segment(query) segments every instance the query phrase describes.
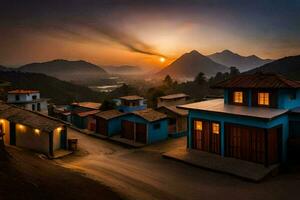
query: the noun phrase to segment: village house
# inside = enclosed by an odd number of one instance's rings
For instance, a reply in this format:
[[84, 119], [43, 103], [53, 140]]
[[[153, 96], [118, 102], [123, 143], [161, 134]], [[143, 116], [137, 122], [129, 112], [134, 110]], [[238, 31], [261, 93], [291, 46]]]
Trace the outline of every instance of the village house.
[[135, 142], [146, 144], [150, 144], [167, 139], [168, 137], [168, 123], [167, 116], [164, 114], [149, 108], [150, 109], [139, 110], [128, 113], [122, 118], [121, 123], [122, 126], [121, 137]]
[[57, 151], [67, 149], [67, 129], [65, 124], [55, 119], [39, 113], [23, 109], [13, 105], [9, 105], [4, 103], [0, 103], [0, 132], [4, 134], [4, 140], [5, 144], [12, 145], [29, 149], [48, 155], [49, 157], [53, 157]]
[[77, 103], [72, 103], [67, 110], [71, 112], [71, 123], [75, 126], [82, 129], [86, 129], [88, 128], [89, 120], [91, 120], [91, 118], [89, 118], [89, 116], [97, 113], [100, 112], [101, 103], [89, 102], [81, 102]]
[[13, 104], [17, 106], [21, 107], [28, 110], [40, 112], [44, 114], [48, 114], [48, 102], [47, 104], [48, 99], [42, 98], [40, 98], [40, 92], [37, 90], [11, 90], [13, 91], [8, 91], [7, 96], [7, 103], [9, 104]]
[[101, 135], [110, 137], [114, 135], [120, 134], [122, 130], [121, 121], [122, 117], [126, 114], [116, 110], [109, 110], [107, 111], [103, 111], [96, 114], [89, 116], [92, 118], [94, 118], [89, 121], [95, 120], [93, 122], [95, 125], [90, 124], [89, 126], [91, 131], [95, 131], [97, 134], [101, 134]]
[[225, 156], [263, 164], [267, 166], [277, 163], [282, 163], [287, 161], [288, 155], [289, 139], [300, 139], [300, 119], [299, 115], [300, 99], [300, 82], [289, 80], [280, 75], [256, 73], [257, 74], [243, 74], [217, 84], [213, 87], [219, 89], [224, 89], [224, 99], [218, 99], [182, 105], [178, 107], [189, 111], [188, 120], [189, 127], [188, 136], [188, 148], [195, 149]]
[[131, 95], [133, 96], [125, 96], [121, 97], [117, 100], [114, 101], [117, 101], [117, 110], [118, 110], [125, 113], [134, 111], [143, 110], [147, 108], [146, 100], [142, 97], [135, 95]]
[[171, 94], [166, 96], [162, 96], [157, 98], [157, 106], [158, 108], [162, 106], [173, 106], [185, 104], [189, 98], [189, 96], [183, 93], [179, 93], [177, 94]]
[[176, 137], [185, 136], [187, 133], [187, 121], [188, 111], [183, 109], [178, 108], [175, 106], [162, 106], [156, 109], [158, 111], [167, 115], [168, 121], [168, 135], [171, 137]]

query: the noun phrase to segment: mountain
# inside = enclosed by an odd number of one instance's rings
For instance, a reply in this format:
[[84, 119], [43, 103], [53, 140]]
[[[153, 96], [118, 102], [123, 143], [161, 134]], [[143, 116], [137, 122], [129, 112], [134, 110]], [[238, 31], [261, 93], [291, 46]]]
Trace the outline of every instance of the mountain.
[[129, 75], [134, 74], [138, 74], [143, 73], [143, 71], [140, 67], [136, 66], [124, 65], [120, 66], [108, 66], [102, 67], [103, 69], [109, 73], [114, 74], [120, 74], [122, 75], [131, 74]]
[[52, 76], [61, 80], [82, 83], [93, 81], [107, 76], [107, 72], [105, 70], [98, 66], [85, 61], [80, 60], [80, 61], [57, 60], [52, 61], [40, 63], [33, 63], [22, 66], [18, 68], [19, 71], [24, 72], [29, 72], [46, 74], [47, 75]]
[[228, 67], [234, 66], [238, 68], [241, 72], [245, 71], [258, 67], [267, 63], [268, 63], [273, 61], [269, 59], [262, 59], [254, 55], [248, 56], [242, 56], [238, 54], [232, 52], [228, 50], [224, 50], [224, 51], [212, 54], [207, 57], [211, 58], [214, 61], [218, 63], [222, 64]]
[[246, 72], [247, 73], [263, 72], [278, 73], [283, 75], [291, 79], [298, 80], [300, 81], [300, 55], [296, 55], [298, 56], [292, 56], [286, 57], [276, 60], [272, 62]]
[[162, 76], [169, 75], [173, 77], [180, 78], [194, 78], [199, 72], [203, 72], [206, 76], [212, 76], [216, 74], [218, 72], [224, 72], [228, 70], [229, 69], [225, 66], [220, 64], [213, 61], [209, 58], [201, 54], [198, 51], [194, 50], [192, 52], [186, 53], [180, 57], [172, 63], [157, 73], [158, 76]]
[[102, 100], [101, 94], [93, 91], [86, 87], [73, 84], [68, 82], [62, 81], [57, 79], [43, 74], [31, 73], [26, 73], [15, 71], [0, 71], [0, 80], [10, 82], [11, 84], [11, 89], [36, 89], [40, 91], [43, 98], [50, 98], [52, 103], [61, 104], [67, 104], [76, 101], [96, 101], [98, 102]]

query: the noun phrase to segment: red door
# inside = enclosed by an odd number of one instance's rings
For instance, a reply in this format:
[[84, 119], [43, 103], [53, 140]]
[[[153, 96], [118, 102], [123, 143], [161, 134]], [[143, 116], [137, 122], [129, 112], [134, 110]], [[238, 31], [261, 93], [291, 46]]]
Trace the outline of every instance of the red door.
[[103, 135], [108, 135], [107, 130], [108, 132], [108, 127], [107, 129], [108, 124], [106, 120], [101, 118], [98, 118], [97, 123], [98, 129], [98, 133], [102, 134]]

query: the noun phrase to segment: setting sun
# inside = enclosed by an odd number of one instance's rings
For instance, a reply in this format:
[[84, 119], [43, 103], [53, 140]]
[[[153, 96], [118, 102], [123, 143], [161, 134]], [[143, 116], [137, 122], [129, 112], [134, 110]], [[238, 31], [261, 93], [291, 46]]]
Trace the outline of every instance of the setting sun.
[[166, 59], [164, 57], [160, 57], [160, 59], [159, 59], [161, 63], [165, 62]]

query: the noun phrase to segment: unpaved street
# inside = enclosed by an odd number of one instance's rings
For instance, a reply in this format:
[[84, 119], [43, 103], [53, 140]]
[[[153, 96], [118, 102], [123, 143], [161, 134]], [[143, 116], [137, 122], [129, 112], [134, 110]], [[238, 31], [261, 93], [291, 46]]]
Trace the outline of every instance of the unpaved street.
[[162, 199], [189, 199], [193, 200], [206, 199], [224, 199], [224, 197], [234, 197], [237, 199], [282, 199], [286, 198], [293, 199], [298, 199], [298, 192], [300, 184], [300, 174], [299, 170], [283, 174], [258, 184], [249, 182], [227, 175], [217, 173], [197, 168], [171, 160], [165, 159], [161, 157], [161, 153], [169, 150], [178, 145], [185, 145], [186, 138], [172, 139], [165, 142], [139, 149], [126, 148], [111, 142], [91, 137], [74, 131], [70, 131], [68, 136], [79, 138], [79, 143], [80, 151], [73, 155], [56, 161], [61, 165], [68, 168], [82, 172], [89, 177], [99, 181], [112, 188], [123, 196], [132, 199], [141, 199], [145, 200]]

